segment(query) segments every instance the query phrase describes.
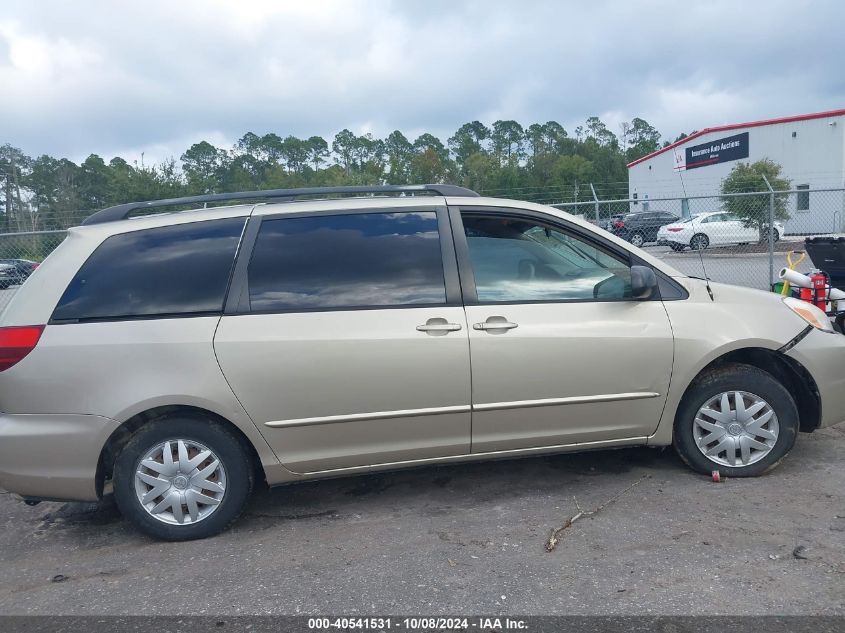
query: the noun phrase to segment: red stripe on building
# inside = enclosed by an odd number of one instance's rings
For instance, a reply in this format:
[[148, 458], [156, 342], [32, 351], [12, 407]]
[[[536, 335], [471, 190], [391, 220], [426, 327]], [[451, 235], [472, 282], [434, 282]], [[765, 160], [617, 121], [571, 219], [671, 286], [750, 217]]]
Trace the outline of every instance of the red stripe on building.
[[647, 155], [633, 161], [626, 166], [629, 168], [640, 163], [709, 133], [727, 131], [760, 126], [771, 125], [839, 116], [845, 115], [845, 109], [841, 109], [823, 112], [800, 115], [764, 120], [706, 128]]

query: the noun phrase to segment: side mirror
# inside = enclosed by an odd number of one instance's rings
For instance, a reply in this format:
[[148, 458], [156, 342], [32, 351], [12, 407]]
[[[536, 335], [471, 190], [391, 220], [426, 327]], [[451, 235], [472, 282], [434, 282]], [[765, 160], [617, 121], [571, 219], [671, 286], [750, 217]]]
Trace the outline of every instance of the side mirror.
[[644, 300], [652, 298], [658, 294], [658, 285], [657, 278], [652, 268], [645, 266], [635, 265], [630, 268], [631, 276], [631, 282], [632, 298], [638, 300]]

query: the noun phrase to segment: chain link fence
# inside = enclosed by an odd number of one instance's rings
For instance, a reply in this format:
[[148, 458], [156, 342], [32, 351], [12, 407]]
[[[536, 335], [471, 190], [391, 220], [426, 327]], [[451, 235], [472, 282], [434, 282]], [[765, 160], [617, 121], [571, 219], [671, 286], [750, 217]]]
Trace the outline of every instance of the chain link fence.
[[[707, 276], [715, 281], [768, 290], [777, 279], [779, 270], [787, 264], [787, 252], [795, 250], [804, 250], [804, 237], [845, 234], [845, 188], [831, 189], [800, 188], [788, 191], [766, 191], [714, 196], [699, 196], [640, 199], [595, 200], [590, 202], [552, 204], [557, 208], [578, 215], [627, 240], [684, 273], [699, 277]], [[4, 309], [13, 294], [32, 272], [65, 238], [66, 230], [0, 233], [0, 310]], [[801, 273], [815, 267], [825, 269], [825, 262], [812, 262], [808, 257], [798, 268]]]
[[[717, 281], [767, 290], [777, 281], [780, 269], [787, 265], [787, 253], [804, 249], [805, 236], [841, 235], [845, 232], [845, 188], [816, 189], [800, 188], [795, 190], [754, 192], [712, 196], [699, 196], [640, 199], [597, 200], [587, 203], [560, 203], [553, 206], [584, 218], [644, 249], [684, 273]], [[803, 272], [815, 267], [825, 269], [825, 262], [813, 262], [807, 257], [798, 269]]]
[[66, 238], [66, 230], [11, 233], [0, 233], [0, 312], [4, 309], [17, 289], [49, 254]]

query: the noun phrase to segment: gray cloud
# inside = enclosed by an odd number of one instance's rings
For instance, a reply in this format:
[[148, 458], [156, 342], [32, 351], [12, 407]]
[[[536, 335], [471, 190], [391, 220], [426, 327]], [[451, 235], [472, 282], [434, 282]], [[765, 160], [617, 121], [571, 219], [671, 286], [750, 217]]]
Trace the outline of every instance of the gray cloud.
[[411, 135], [428, 130], [445, 139], [464, 121], [515, 118], [523, 123], [556, 119], [571, 131], [589, 115], [599, 115], [617, 132], [620, 121], [641, 115], [668, 136], [716, 124], [843, 107], [845, 42], [838, 32], [845, 16], [845, 3], [787, 1], [679, 3], [673, 1], [564, 3], [468, 1], [388, 2], [319, 2], [148, 0], [142, 3], [6, 1], [0, 22], [0, 142], [10, 142], [33, 154], [48, 153], [79, 158], [91, 153], [136, 157], [143, 151], [153, 160], [179, 155], [189, 144], [205, 138], [226, 147], [247, 131], [330, 136], [343, 127], [384, 136], [396, 127]]

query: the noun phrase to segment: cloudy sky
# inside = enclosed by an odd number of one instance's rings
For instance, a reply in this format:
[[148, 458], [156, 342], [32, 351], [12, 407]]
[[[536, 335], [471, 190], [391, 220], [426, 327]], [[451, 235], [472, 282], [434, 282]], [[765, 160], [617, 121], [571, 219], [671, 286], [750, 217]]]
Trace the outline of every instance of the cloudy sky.
[[446, 139], [463, 121], [513, 118], [525, 124], [556, 119], [570, 131], [588, 116], [599, 115], [617, 134], [620, 121], [643, 116], [670, 139], [684, 131], [720, 124], [845, 107], [845, 37], [845, 2], [788, 0], [680, 2], [673, 0], [561, 2], [505, 1], [202, 0], [145, 0], [141, 2], [4, 0], [0, 16], [0, 143], [9, 142], [32, 155], [47, 153], [79, 159], [91, 153], [137, 159], [143, 151], [148, 162], [179, 155], [192, 143], [205, 139], [227, 148], [245, 132], [331, 136], [342, 128], [382, 135], [398, 128], [411, 137], [426, 130]]

